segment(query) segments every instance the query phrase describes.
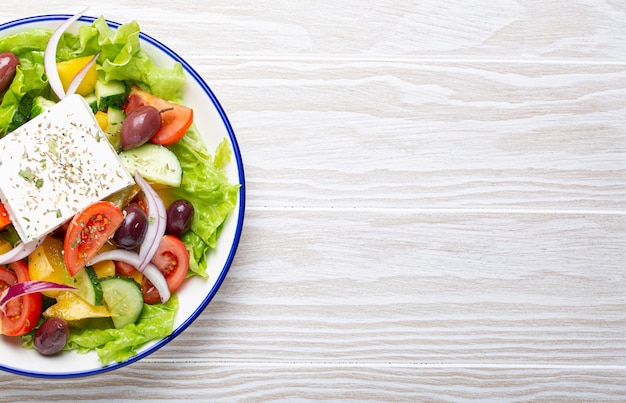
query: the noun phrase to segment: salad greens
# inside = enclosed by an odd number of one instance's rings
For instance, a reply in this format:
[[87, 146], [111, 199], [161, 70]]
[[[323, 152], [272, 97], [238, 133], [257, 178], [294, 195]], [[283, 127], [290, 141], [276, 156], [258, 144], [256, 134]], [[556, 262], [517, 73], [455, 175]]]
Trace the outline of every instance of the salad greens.
[[[195, 211], [191, 229], [181, 237], [190, 255], [189, 275], [207, 276], [207, 252], [216, 246], [216, 241], [223, 223], [236, 204], [240, 184], [230, 184], [223, 169], [230, 159], [231, 149], [225, 138], [211, 156], [193, 124], [183, 139], [167, 147], [178, 157], [183, 170], [182, 187], [171, 189], [174, 197], [187, 199], [194, 205]], [[105, 82], [116, 80], [124, 81], [128, 86], [135, 85], [165, 100], [181, 103], [185, 77], [180, 62], [168, 69], [157, 66], [140, 46], [139, 36], [140, 26], [134, 21], [112, 30], [101, 16], [91, 24], [80, 26], [77, 34], [64, 33], [58, 45], [57, 60], [62, 61], [98, 53], [97, 65], [98, 77]], [[0, 138], [27, 121], [33, 99], [39, 96], [54, 99], [44, 69], [44, 52], [52, 31], [40, 29], [34, 29], [0, 38], [0, 52], [9, 51], [14, 53], [21, 59], [13, 82], [5, 93], [0, 106]], [[65, 350], [74, 349], [81, 353], [95, 349], [102, 363], [106, 364], [112, 361], [122, 361], [134, 355], [139, 347], [148, 341], [165, 337], [172, 332], [175, 314], [178, 308], [178, 299], [174, 296], [165, 304], [145, 304], [138, 322], [119, 329], [81, 328], [72, 330]], [[10, 231], [0, 231], [0, 237], [15, 242], [15, 234]], [[32, 346], [33, 332], [22, 337], [26, 346]]]
[[105, 81], [118, 80], [140, 84], [142, 88], [154, 95], [167, 100], [179, 100], [181, 96], [181, 90], [185, 82], [182, 66], [176, 62], [172, 69], [159, 68], [140, 47], [139, 36], [140, 28], [136, 21], [125, 24], [114, 30], [108, 26], [104, 18], [100, 17], [90, 25], [80, 27], [78, 36], [64, 35], [65, 47], [60, 43], [57, 52], [57, 56], [60, 61], [71, 59], [82, 56], [93, 55], [99, 52], [98, 63], [101, 67], [99, 72]]
[[213, 159], [201, 145], [202, 141], [199, 137], [193, 126], [181, 140], [169, 147], [177, 155], [183, 169], [183, 181], [181, 187], [173, 189], [173, 194], [178, 198], [189, 200], [196, 208], [191, 227], [181, 238], [186, 245], [190, 255], [190, 270], [199, 275], [206, 276], [206, 253], [209, 248], [215, 247], [220, 228], [226, 217], [235, 205], [239, 186], [229, 184], [222, 169], [230, 157], [230, 151], [227, 141], [223, 140], [217, 148]]
[[[145, 304], [140, 317], [136, 323], [128, 325], [121, 329], [117, 329], [104, 325], [110, 318], [87, 320], [88, 326], [73, 328], [64, 350], [68, 351], [75, 350], [80, 353], [86, 353], [93, 350], [97, 352], [100, 361], [104, 364], [111, 362], [121, 362], [135, 355], [138, 349], [147, 342], [164, 338], [170, 335], [173, 330], [174, 318], [179, 306], [178, 297], [174, 294], [166, 304]], [[33, 349], [34, 337], [34, 332], [30, 332], [22, 337], [24, 347]]]
[[[44, 57], [44, 51], [49, 35], [38, 30], [31, 33], [22, 33], [0, 39], [0, 52], [13, 51], [20, 60], [20, 64], [17, 68], [15, 77], [11, 85], [4, 95], [0, 107], [0, 138], [12, 131], [28, 120], [28, 115], [33, 98], [39, 95], [48, 95], [50, 91], [44, 69], [43, 61]], [[31, 37], [33, 41], [31, 46], [26, 45]]]
[[175, 314], [178, 308], [178, 298], [174, 294], [166, 304], [145, 304], [139, 320], [120, 329], [110, 328], [92, 328], [72, 329], [65, 350], [71, 350], [75, 349], [81, 354], [95, 349], [102, 363], [108, 363], [113, 361], [120, 362], [128, 359], [136, 354], [138, 348], [149, 341], [161, 339], [168, 336], [172, 333]]
[[[64, 33], [57, 48], [57, 60], [63, 61], [100, 52], [98, 59], [99, 75], [104, 81], [119, 80], [138, 85], [152, 94], [166, 100], [179, 101], [181, 97], [181, 90], [185, 82], [182, 66], [178, 62], [170, 69], [161, 68], [154, 63], [140, 46], [139, 38], [140, 28], [136, 21], [127, 23], [114, 30], [108, 26], [104, 18], [100, 17], [90, 25], [80, 27], [77, 35]], [[0, 52], [11, 51], [19, 57], [21, 63], [17, 70], [16, 75], [0, 106], [0, 138], [26, 121], [20, 117], [20, 102], [26, 111], [25, 104], [30, 104], [35, 96], [41, 95], [50, 98], [50, 91], [44, 69], [43, 62], [45, 49], [52, 32], [47, 30], [35, 29], [0, 38]], [[17, 113], [19, 123], [12, 123]]]

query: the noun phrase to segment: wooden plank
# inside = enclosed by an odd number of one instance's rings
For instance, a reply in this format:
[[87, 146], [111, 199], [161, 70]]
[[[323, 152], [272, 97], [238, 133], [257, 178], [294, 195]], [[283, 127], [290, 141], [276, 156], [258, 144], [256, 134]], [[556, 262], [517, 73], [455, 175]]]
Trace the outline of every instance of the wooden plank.
[[[621, 401], [626, 395], [626, 299], [623, 264], [626, 258], [624, 100], [626, 84], [625, 9], [620, 3], [487, 1], [418, 2], [380, 0], [362, 3], [323, 0], [310, 5], [288, 1], [175, 2], [159, 0], [131, 3], [111, 0], [89, 10], [120, 22], [137, 19], [144, 31], [167, 44], [193, 64], [214, 89], [232, 121], [243, 151], [248, 181], [248, 209], [242, 243], [230, 273], [215, 300], [191, 327], [166, 347], [141, 362], [103, 376], [74, 380], [31, 380], [0, 373], [0, 401], [137, 400], [334, 400], [415, 401], [444, 400]], [[25, 0], [0, 10], [0, 22], [35, 14], [70, 13], [81, 8], [66, 1], [40, 2]]]
[[96, 380], [39, 380], [26, 384], [22, 378], [7, 379], [0, 376], [1, 401], [35, 402], [34, 394], [45, 393], [45, 401], [108, 400], [109, 396], [115, 396], [126, 401], [154, 401], [163, 400], [208, 401], [339, 400], [362, 401], [444, 401], [455, 402], [471, 400], [492, 401], [621, 401], [626, 391], [626, 380], [623, 369], [538, 367], [500, 368], [463, 368], [414, 364], [403, 366], [388, 365], [366, 366], [350, 363], [338, 366], [321, 364], [259, 365], [251, 363], [192, 362], [143, 362], [100, 376]]
[[[149, 4], [111, 1], [92, 6], [89, 13], [121, 22], [138, 20], [145, 32], [181, 51], [184, 57], [209, 54], [218, 57], [248, 57], [258, 59], [278, 56], [292, 58], [300, 57], [391, 57], [488, 58], [558, 59], [567, 58], [623, 61], [625, 56], [626, 28], [623, 23], [626, 11], [619, 2], [594, 3], [554, 1], [542, 2], [506, 1], [495, 4], [486, 0], [437, 2], [421, 2], [377, 0], [356, 7], [352, 1], [323, 0], [307, 5], [287, 0], [250, 2], [242, 0], [218, 3], [190, 2], [183, 3], [155, 0]], [[0, 11], [0, 21], [47, 13], [74, 13], [82, 7], [64, 2], [45, 3], [25, 1], [14, 3]]]
[[242, 240], [232, 269], [216, 297], [199, 319], [171, 344], [154, 355], [154, 359], [273, 362], [306, 361], [398, 363], [409, 362], [506, 365], [517, 364], [622, 365], [626, 362], [626, 305], [623, 266], [626, 250], [626, 221], [623, 216], [604, 215], [427, 213], [404, 211], [281, 211], [249, 210]]
[[196, 60], [198, 70], [223, 102], [241, 146], [246, 170], [249, 205], [274, 207], [493, 208], [576, 210], [622, 210], [626, 202], [626, 138], [623, 133], [626, 110], [620, 100], [626, 97], [626, 69], [622, 66], [563, 64], [500, 64], [488, 63], [456, 64], [301, 62], [212, 63], [205, 58]]

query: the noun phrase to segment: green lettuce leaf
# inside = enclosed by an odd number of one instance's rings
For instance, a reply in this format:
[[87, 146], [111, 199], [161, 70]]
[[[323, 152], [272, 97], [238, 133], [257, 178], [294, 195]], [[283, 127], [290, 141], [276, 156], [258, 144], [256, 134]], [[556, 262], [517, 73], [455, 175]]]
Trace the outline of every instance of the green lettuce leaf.
[[18, 243], [17, 242], [21, 241], [17, 232], [13, 225], [9, 225], [0, 231], [0, 239], [4, 240], [8, 242], [12, 245], [16, 245]]
[[[99, 76], [105, 81], [120, 80], [136, 84], [155, 95], [168, 100], [180, 98], [185, 81], [184, 72], [180, 63], [174, 63], [173, 68], [163, 68], [156, 65], [140, 47], [139, 37], [140, 29], [138, 23], [134, 21], [123, 25], [113, 31], [102, 16], [89, 25], [80, 27], [77, 35], [65, 32], [59, 41], [57, 48], [57, 61], [63, 61], [82, 56], [93, 55], [99, 52], [98, 67]], [[0, 107], [0, 138], [30, 119], [29, 113], [33, 98], [39, 95], [52, 99], [43, 65], [44, 52], [51, 34], [51, 30], [34, 29], [0, 38], [0, 51], [12, 51], [21, 61], [11, 86], [4, 95]]]
[[157, 66], [141, 47], [139, 38], [140, 28], [137, 22], [133, 21], [122, 25], [115, 30], [110, 28], [103, 17], [100, 17], [88, 26], [81, 26], [77, 35], [65, 34], [57, 50], [57, 58], [62, 61], [82, 56], [93, 55], [99, 52], [98, 63], [99, 78], [107, 82], [113, 80], [121, 80], [136, 84], [156, 96], [169, 100], [181, 98], [181, 90], [185, 82], [184, 72], [180, 63], [174, 63], [173, 68], [164, 68]]
[[49, 88], [43, 65], [44, 50], [50, 35], [49, 31], [39, 30], [33, 30], [0, 38], [0, 52], [13, 51], [20, 60], [20, 64], [17, 68], [15, 77], [2, 98], [0, 106], [0, 138], [28, 121], [33, 97], [40, 95], [49, 96]]
[[110, 328], [72, 328], [66, 345], [65, 350], [77, 350], [80, 354], [95, 350], [102, 364], [125, 361], [136, 354], [138, 350], [148, 342], [161, 339], [170, 335], [173, 330], [175, 315], [179, 307], [177, 295], [173, 294], [166, 304], [145, 304], [141, 315], [137, 323], [128, 325], [120, 329]]
[[208, 249], [208, 244], [192, 230], [189, 230], [181, 236], [182, 243], [184, 243], [189, 254], [189, 269], [188, 276], [195, 274], [205, 277], [207, 276], [206, 271], [207, 267], [206, 258], [206, 252]]
[[21, 57], [31, 52], [43, 52], [45, 49], [52, 33], [50, 30], [34, 29], [33, 30], [25, 31], [10, 35], [0, 38], [0, 52], [12, 52], [19, 57]]
[[190, 254], [190, 270], [201, 276], [206, 276], [206, 253], [209, 248], [214, 248], [221, 228], [226, 218], [235, 206], [240, 185], [229, 183], [223, 168], [228, 163], [232, 151], [226, 139], [221, 142], [216, 149], [214, 159], [208, 152], [196, 129], [192, 127], [182, 139], [169, 147], [178, 157], [183, 169], [183, 178], [181, 187], [172, 190], [175, 197], [186, 199], [194, 205], [195, 211], [190, 230], [182, 238]]

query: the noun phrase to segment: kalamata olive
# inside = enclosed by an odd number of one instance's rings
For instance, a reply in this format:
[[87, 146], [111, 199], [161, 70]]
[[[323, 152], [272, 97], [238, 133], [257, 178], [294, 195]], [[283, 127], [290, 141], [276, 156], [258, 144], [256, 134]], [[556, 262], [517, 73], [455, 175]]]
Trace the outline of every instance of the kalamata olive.
[[60, 351], [65, 347], [69, 333], [68, 323], [64, 320], [60, 318], [50, 318], [43, 322], [37, 330], [34, 339], [34, 346], [42, 355], [52, 355]]
[[125, 207], [123, 211], [125, 217], [120, 226], [116, 231], [113, 237], [113, 241], [120, 247], [129, 250], [138, 247], [143, 241], [145, 237], [148, 225], [148, 219], [146, 214], [142, 208], [136, 203], [131, 203]]
[[137, 147], [147, 142], [161, 127], [161, 116], [159, 110], [152, 106], [147, 105], [143, 105], [130, 112], [123, 122], [120, 131], [120, 138], [121, 148], [124, 150]]
[[2, 52], [0, 55], [0, 93], [4, 92], [10, 85], [16, 73], [16, 67], [20, 64], [19, 60], [16, 55], [11, 52]]
[[190, 228], [194, 213], [194, 207], [188, 200], [180, 199], [175, 201], [168, 207], [166, 215], [166, 233], [172, 235], [179, 236], [185, 232]]

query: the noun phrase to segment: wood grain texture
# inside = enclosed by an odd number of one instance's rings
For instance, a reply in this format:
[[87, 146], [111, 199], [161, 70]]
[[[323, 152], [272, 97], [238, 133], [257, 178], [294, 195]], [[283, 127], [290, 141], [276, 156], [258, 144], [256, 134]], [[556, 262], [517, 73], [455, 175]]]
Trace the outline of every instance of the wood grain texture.
[[[18, 381], [8, 382], [0, 380], [5, 401], [37, 402], [33, 395], [45, 392], [46, 402], [75, 401], [78, 388], [81, 397], [89, 401], [111, 401], [111, 395], [125, 401], [164, 401], [177, 399], [183, 401], [232, 401], [234, 396], [240, 401], [434, 401], [462, 402], [469, 401], [534, 401], [543, 402], [566, 401], [623, 401], [622, 388], [615, 386], [626, 381], [623, 371], [613, 369], [587, 368], [583, 371], [570, 368], [539, 367], [496, 368], [425, 365], [366, 365], [290, 364], [286, 365], [230, 364], [203, 362], [153, 363], [140, 363], [100, 377], [96, 382], [86, 379], [70, 381], [60, 380], [40, 380], [28, 390], [21, 388]], [[168, 377], [161, 378], [167, 370]]]
[[[626, 199], [625, 171], [626, 143], [623, 133], [626, 110], [620, 100], [626, 95], [626, 70], [621, 66], [579, 64], [539, 65], [488, 64], [421, 64], [390, 62], [319, 63], [287, 62], [247, 62], [198, 68], [204, 77], [213, 77], [212, 86], [216, 93], [234, 100], [230, 115], [245, 152], [250, 206], [276, 207], [489, 208], [622, 210]], [[209, 59], [196, 59], [204, 67]]]
[[[230, 58], [243, 56], [258, 59], [277, 57], [292, 59], [316, 57], [327, 58], [429, 58], [440, 57], [454, 60], [460, 57], [492, 59], [503, 58], [538, 60], [580, 59], [622, 61], [626, 55], [623, 44], [626, 40], [626, 28], [622, 22], [626, 17], [626, 7], [621, 1], [559, 1], [506, 0], [502, 1], [474, 0], [470, 3], [462, 0], [454, 0], [443, 3], [434, 1], [413, 1], [371, 0], [358, 7], [350, 0], [324, 0], [309, 4], [284, 0], [265, 0], [254, 2], [241, 0], [213, 3], [195, 0], [184, 3], [168, 0], [125, 2], [113, 0], [91, 5], [91, 14], [100, 14], [117, 21], [140, 20], [145, 32], [167, 43], [186, 57], [201, 55]], [[64, 0], [52, 0], [44, 3], [26, 0], [0, 11], [0, 18], [7, 20], [38, 14], [55, 13], [68, 14], [79, 10], [84, 6]]]
[[[626, 397], [626, 138], [624, 134], [626, 87], [626, 5], [619, 1], [362, 1], [232, 1], [214, 2], [161, 0], [128, 2], [113, 0], [91, 6], [90, 13], [121, 22], [137, 20], [146, 33], [160, 40], [189, 61], [215, 92], [235, 129], [245, 164], [248, 197], [244, 233], [233, 265], [214, 301], [186, 331], [165, 347], [140, 362], [94, 378], [34, 381], [10, 374], [0, 373], [0, 401], [148, 400], [241, 401], [341, 400], [364, 401], [623, 401]], [[72, 12], [82, 7], [66, 0], [39, 2], [26, 0], [0, 10], [0, 22], [36, 14]]]
[[251, 211], [239, 255], [220, 293], [204, 314], [179, 338], [154, 356], [159, 360], [165, 355], [189, 361], [201, 356], [208, 360], [288, 362], [294, 360], [343, 362], [408, 362], [490, 364], [622, 364], [626, 358], [622, 335], [626, 332], [624, 272], [621, 268], [626, 240], [619, 239], [625, 228], [626, 220], [608, 216], [512, 214], [505, 220], [498, 214], [430, 214], [426, 213], [342, 211], [338, 212], [281, 212], [279, 218], [273, 212]]

